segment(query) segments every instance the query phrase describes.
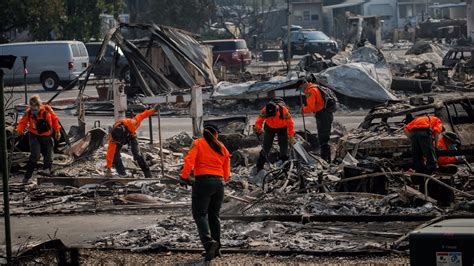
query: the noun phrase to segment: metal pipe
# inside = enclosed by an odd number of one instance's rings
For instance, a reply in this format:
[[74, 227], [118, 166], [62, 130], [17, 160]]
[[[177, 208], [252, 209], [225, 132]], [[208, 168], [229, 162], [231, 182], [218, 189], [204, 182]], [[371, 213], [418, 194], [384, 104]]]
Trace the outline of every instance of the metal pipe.
[[12, 257], [11, 233], [10, 218], [9, 197], [9, 193], [8, 180], [9, 174], [7, 162], [7, 153], [6, 134], [5, 121], [4, 98], [4, 83], [3, 81], [4, 73], [2, 69], [0, 69], [0, 144], [1, 160], [0, 164], [2, 169], [3, 193], [4, 209], [5, 237], [7, 262], [10, 265]]
[[27, 87], [27, 69], [26, 64], [28, 57], [29, 56], [22, 56], [23, 65], [24, 79], [24, 87], [25, 101], [25, 105], [28, 105]]
[[161, 115], [160, 110], [159, 108], [157, 112], [158, 116], [158, 121], [159, 137], [159, 141], [160, 155], [160, 159], [161, 167], [162, 177], [165, 178], [164, 165], [163, 153], [162, 140], [161, 122]]
[[288, 22], [287, 29], [287, 73], [289, 73], [291, 68], [291, 20], [290, 15], [291, 17], [290, 6], [290, 0], [287, 0], [287, 8], [288, 14], [287, 18]]
[[150, 116], [148, 117], [149, 123], [149, 130], [150, 140], [150, 144], [153, 144], [153, 129], [152, 120], [152, 116]]

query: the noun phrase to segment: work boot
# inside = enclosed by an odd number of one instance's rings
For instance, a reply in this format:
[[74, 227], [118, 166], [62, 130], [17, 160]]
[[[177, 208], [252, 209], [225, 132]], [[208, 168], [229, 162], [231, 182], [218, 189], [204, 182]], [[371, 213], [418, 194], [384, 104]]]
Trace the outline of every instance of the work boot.
[[327, 163], [331, 163], [331, 147], [328, 145], [323, 145], [325, 146], [321, 146], [321, 158], [325, 160]]
[[152, 178], [152, 176], [151, 172], [149, 168], [148, 168], [144, 170], [144, 177], [147, 178]]
[[216, 254], [216, 250], [217, 251], [219, 247], [219, 243], [213, 240], [209, 242], [208, 242], [206, 246], [206, 252], [205, 261], [210, 261], [215, 258]]

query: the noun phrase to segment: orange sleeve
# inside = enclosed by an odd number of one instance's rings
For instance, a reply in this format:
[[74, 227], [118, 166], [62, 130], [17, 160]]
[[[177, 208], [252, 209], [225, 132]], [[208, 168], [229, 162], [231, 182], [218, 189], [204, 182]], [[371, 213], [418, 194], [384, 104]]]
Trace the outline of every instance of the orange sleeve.
[[307, 90], [309, 91], [305, 92], [306, 99], [307, 105], [303, 107], [303, 112], [306, 113], [311, 113], [313, 109], [314, 110], [315, 110], [316, 102], [316, 98], [312, 91], [311, 90]]
[[443, 126], [442, 122], [439, 118], [435, 117], [435, 119], [432, 119], [432, 124], [431, 126], [434, 133], [441, 134], [442, 132]]
[[443, 166], [451, 164], [455, 164], [459, 161], [455, 158], [457, 157], [449, 156], [441, 156], [443, 157], [438, 157], [438, 165]]
[[255, 125], [255, 127], [259, 129], [259, 131], [262, 131], [264, 120], [265, 122], [265, 118], [266, 110], [264, 106], [261, 111], [258, 117], [257, 118]]
[[51, 126], [54, 131], [58, 131], [62, 128], [61, 127], [59, 123], [59, 120], [57, 116], [51, 108], [49, 106], [48, 111], [50, 113], [52, 125]]
[[137, 114], [134, 118], [137, 122], [137, 124], [140, 124], [143, 120], [143, 119], [147, 118], [155, 113], [156, 112], [152, 109], [148, 109], [141, 113]]
[[184, 159], [184, 165], [183, 169], [181, 173], [181, 177], [184, 179], [188, 179], [189, 176], [195, 165], [195, 161], [198, 153], [197, 140], [193, 141], [191, 148]]
[[113, 142], [111, 138], [110, 138], [108, 143], [108, 147], [106, 155], [106, 167], [107, 169], [111, 169], [113, 164], [113, 160], [115, 155], [116, 148], [116, 144], [114, 143]]
[[225, 158], [223, 168], [224, 175], [223, 177], [225, 182], [227, 182], [230, 176], [230, 155], [227, 149], [224, 147]]
[[23, 133], [28, 125], [29, 121], [29, 108], [24, 114], [18, 123], [16, 130], [19, 133]]

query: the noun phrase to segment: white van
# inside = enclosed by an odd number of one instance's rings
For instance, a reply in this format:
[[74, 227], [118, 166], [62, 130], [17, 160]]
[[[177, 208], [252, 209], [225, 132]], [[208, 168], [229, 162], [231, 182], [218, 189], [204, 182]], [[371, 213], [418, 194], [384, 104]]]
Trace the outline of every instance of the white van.
[[27, 61], [27, 83], [41, 83], [44, 89], [48, 91], [53, 91], [57, 89], [59, 85], [65, 86], [87, 68], [89, 61], [87, 50], [82, 42], [76, 41], [48, 41], [46, 42], [35, 42], [15, 43], [0, 45], [0, 55], [13, 55], [17, 56], [14, 66], [11, 70], [6, 70], [4, 78], [5, 84], [10, 85], [17, 85], [23, 83], [24, 76], [22, 56], [28, 56]]

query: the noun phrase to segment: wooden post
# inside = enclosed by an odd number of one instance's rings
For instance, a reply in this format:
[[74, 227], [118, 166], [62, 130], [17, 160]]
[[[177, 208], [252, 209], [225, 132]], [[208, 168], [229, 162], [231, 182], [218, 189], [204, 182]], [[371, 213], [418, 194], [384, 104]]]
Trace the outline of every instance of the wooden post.
[[191, 97], [190, 116], [192, 117], [193, 135], [196, 136], [201, 136], [201, 132], [203, 120], [203, 107], [202, 88], [196, 86], [191, 88]]

